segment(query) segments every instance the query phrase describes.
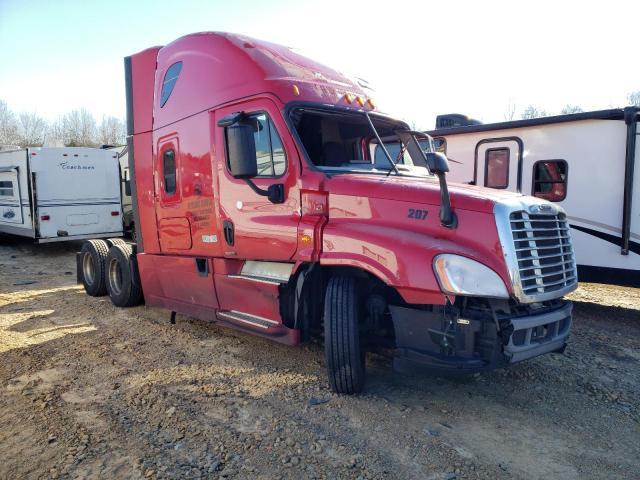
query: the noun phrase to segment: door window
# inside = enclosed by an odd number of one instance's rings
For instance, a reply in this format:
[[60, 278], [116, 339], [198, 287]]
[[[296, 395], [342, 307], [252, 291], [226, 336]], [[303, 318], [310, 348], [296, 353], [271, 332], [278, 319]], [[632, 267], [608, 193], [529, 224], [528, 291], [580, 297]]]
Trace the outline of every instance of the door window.
[[14, 196], [13, 183], [12, 181], [0, 181], [0, 196], [7, 196], [12, 197]]
[[175, 151], [171, 149], [167, 149], [163, 154], [163, 166], [164, 186], [164, 190], [167, 195], [174, 195], [176, 192], [176, 170]]
[[505, 189], [509, 187], [509, 172], [510, 152], [509, 148], [501, 148], [497, 149], [490, 149], [486, 151], [485, 158], [485, 179], [484, 186], [492, 188]]
[[282, 142], [273, 122], [266, 113], [259, 113], [248, 117], [242, 122], [251, 124], [254, 128], [254, 138], [256, 150], [258, 169], [258, 177], [278, 177], [283, 175], [286, 170], [286, 157]]
[[566, 161], [562, 160], [546, 160], [536, 162], [533, 167], [533, 184], [532, 195], [553, 202], [560, 202], [566, 198], [567, 190], [567, 183], [568, 165]]

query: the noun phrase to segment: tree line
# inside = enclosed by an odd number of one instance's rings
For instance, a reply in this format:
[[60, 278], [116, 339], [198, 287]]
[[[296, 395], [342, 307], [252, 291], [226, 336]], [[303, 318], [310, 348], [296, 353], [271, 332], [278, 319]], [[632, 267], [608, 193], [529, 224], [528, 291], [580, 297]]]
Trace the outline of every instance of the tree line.
[[71, 110], [54, 121], [50, 122], [34, 112], [13, 112], [5, 101], [0, 99], [0, 145], [12, 145], [22, 147], [33, 147], [46, 145], [54, 145], [94, 147], [105, 145], [121, 145], [125, 143], [126, 130], [124, 121], [115, 117], [104, 115], [99, 123], [91, 113], [85, 108]]
[[[521, 119], [530, 119], [550, 116], [555, 114], [533, 105], [529, 105], [521, 112]], [[567, 104], [561, 109], [559, 114], [563, 115], [568, 114], [580, 113], [584, 111], [579, 105]], [[627, 97], [628, 105], [640, 107], [640, 91], [636, 91], [630, 93]], [[505, 120], [515, 120], [516, 114], [516, 106], [514, 102], [509, 102], [506, 112], [504, 116]]]

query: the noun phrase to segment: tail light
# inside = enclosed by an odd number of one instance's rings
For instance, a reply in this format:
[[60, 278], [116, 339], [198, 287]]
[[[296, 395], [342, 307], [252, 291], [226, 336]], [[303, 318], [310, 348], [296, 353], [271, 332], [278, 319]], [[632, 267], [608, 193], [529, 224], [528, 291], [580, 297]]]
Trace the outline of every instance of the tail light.
[[46, 221], [50, 220], [50, 216], [48, 215], [42, 215], [40, 218], [41, 221]]
[[120, 212], [116, 211], [112, 211], [111, 214], [111, 216], [119, 216]]

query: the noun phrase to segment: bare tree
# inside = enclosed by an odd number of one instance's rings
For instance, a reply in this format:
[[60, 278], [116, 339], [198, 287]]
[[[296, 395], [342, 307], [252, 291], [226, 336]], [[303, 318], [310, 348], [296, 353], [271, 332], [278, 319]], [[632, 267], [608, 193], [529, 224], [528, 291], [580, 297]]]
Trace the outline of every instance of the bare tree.
[[0, 144], [10, 145], [14, 145], [18, 143], [18, 126], [15, 115], [10, 109], [5, 101], [0, 100]]
[[504, 114], [504, 118], [507, 122], [508, 121], [514, 120], [517, 107], [515, 103], [512, 99], [509, 99], [509, 100], [506, 113]]
[[631, 92], [627, 97], [629, 105], [634, 105], [632, 106], [640, 107], [640, 89], [639, 91]]
[[57, 120], [49, 123], [46, 135], [46, 146], [64, 146], [64, 136], [63, 117], [59, 117]]
[[98, 128], [98, 142], [103, 145], [121, 145], [125, 143], [125, 126], [123, 121], [113, 116], [103, 116], [102, 121]]
[[532, 105], [531, 105], [526, 108], [522, 114], [521, 118], [524, 119], [531, 119], [549, 116], [549, 115], [545, 110], [539, 109], [536, 107]]
[[580, 113], [584, 111], [581, 107], [574, 105], [570, 104], [566, 104], [563, 108], [562, 107], [561, 114], [569, 114]]
[[44, 142], [47, 129], [47, 122], [41, 117], [34, 112], [22, 112], [18, 114], [18, 143], [21, 147], [42, 146]]
[[84, 108], [77, 110], [73, 110], [65, 114], [62, 119], [63, 140], [66, 146], [86, 146], [93, 147], [97, 145], [97, 129], [95, 119], [89, 111]]

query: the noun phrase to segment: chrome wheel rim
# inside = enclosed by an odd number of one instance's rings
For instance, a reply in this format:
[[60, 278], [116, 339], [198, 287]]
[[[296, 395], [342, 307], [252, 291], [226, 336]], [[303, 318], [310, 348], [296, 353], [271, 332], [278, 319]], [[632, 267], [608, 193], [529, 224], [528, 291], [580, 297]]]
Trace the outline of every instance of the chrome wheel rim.
[[93, 260], [91, 254], [87, 252], [83, 257], [83, 274], [86, 281], [90, 284], [94, 284], [95, 274], [95, 268]]
[[119, 263], [116, 259], [111, 259], [109, 266], [109, 282], [112, 292], [118, 295], [122, 292], [122, 284], [123, 284], [121, 267]]

